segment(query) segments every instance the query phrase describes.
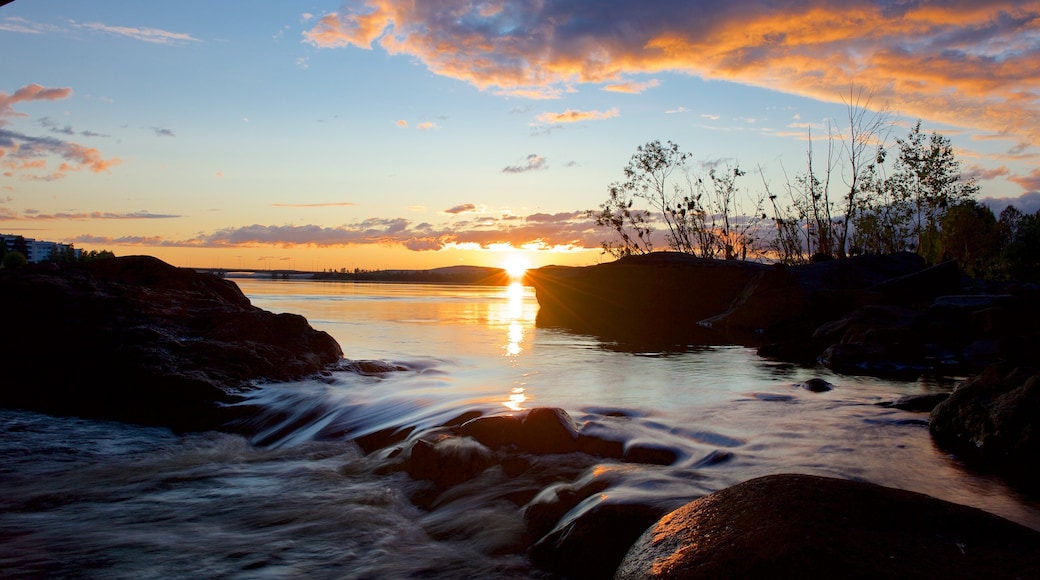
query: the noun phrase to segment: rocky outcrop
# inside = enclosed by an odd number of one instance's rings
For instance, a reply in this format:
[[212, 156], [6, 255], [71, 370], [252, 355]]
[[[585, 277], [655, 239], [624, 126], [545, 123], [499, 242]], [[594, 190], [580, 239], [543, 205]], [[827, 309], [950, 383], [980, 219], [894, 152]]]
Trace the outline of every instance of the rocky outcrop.
[[659, 252], [588, 267], [545, 267], [529, 273], [528, 280], [534, 286], [540, 307], [537, 322], [539, 326], [562, 327], [625, 342], [691, 343], [736, 342], [759, 343], [769, 339], [803, 338], [820, 324], [877, 298], [880, 294], [869, 289], [877, 284], [925, 269], [922, 259], [909, 253], [883, 257], [872, 256], [794, 267], [735, 261], [707, 260], [679, 253]]
[[993, 365], [980, 374], [959, 385], [947, 399], [936, 406], [931, 412], [929, 426], [933, 438], [940, 446], [953, 452], [971, 464], [996, 471], [1006, 476], [1014, 482], [1036, 490], [1040, 489], [1040, 369], [1033, 367], [1019, 367], [1006, 363]]
[[698, 499], [662, 517], [637, 540], [618, 568], [616, 578], [976, 578], [1033, 578], [1040, 567], [1040, 533], [974, 508], [949, 503], [925, 495], [858, 482], [803, 475], [775, 475], [751, 480]]
[[679, 253], [659, 252], [588, 267], [544, 267], [528, 273], [528, 280], [535, 289], [539, 307], [536, 324], [543, 327], [561, 327], [627, 342], [663, 344], [704, 340], [711, 333], [698, 323], [724, 312], [749, 283], [770, 270], [770, 266], [753, 263], [702, 259]]
[[275, 314], [252, 306], [235, 284], [212, 275], [171, 266], [153, 257], [133, 256], [63, 266], [45, 265], [14, 270], [0, 270], [0, 290], [5, 310], [1, 350], [7, 362], [0, 393], [0, 405], [56, 413], [172, 427], [183, 431], [220, 428], [233, 412], [224, 405], [236, 401], [241, 390], [261, 381], [287, 381], [312, 375], [341, 360], [343, 351], [330, 335], [313, 329], [301, 315]]
[[764, 357], [805, 364], [821, 362], [836, 372], [912, 379], [924, 373], [950, 376], [975, 373], [998, 360], [1027, 360], [1040, 350], [1040, 290], [1031, 286], [965, 287], [954, 261], [928, 267], [918, 255], [907, 253], [884, 256], [866, 256], [790, 267], [733, 261], [705, 260], [682, 254], [664, 252], [624, 258], [615, 262], [582, 268], [545, 267], [528, 275], [540, 303], [537, 324], [597, 335], [622, 347], [672, 349], [701, 344], [740, 344], [757, 347]]

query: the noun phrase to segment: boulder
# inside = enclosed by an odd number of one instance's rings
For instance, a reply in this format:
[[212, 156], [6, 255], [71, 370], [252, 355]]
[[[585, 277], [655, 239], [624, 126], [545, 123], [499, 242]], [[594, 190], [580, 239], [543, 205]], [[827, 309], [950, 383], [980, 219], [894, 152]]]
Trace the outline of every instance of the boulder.
[[954, 504], [916, 493], [859, 482], [804, 475], [776, 475], [754, 479], [708, 495], [665, 515], [637, 539], [621, 563], [615, 577], [621, 579], [678, 578], [1030, 578], [1040, 569], [1040, 533], [974, 508]]
[[562, 409], [554, 408], [535, 408], [527, 411], [505, 415], [482, 416], [463, 423], [457, 430], [459, 436], [470, 437], [492, 449], [507, 447], [520, 452], [539, 454], [570, 453], [580, 450], [578, 429], [571, 417]]
[[253, 306], [234, 283], [212, 275], [174, 267], [150, 256], [131, 256], [64, 266], [44, 265], [13, 270], [0, 270], [0, 293], [6, 306], [1, 349], [9, 363], [0, 392], [0, 405], [53, 413], [165, 426], [180, 430], [215, 430], [244, 409], [225, 406], [239, 400], [240, 393], [258, 382], [295, 380], [318, 373], [343, 359], [340, 347], [327, 333], [313, 329], [301, 315], [271, 313]]
[[532, 546], [529, 552], [533, 562], [544, 569], [563, 574], [570, 578], [610, 578], [635, 540], [667, 511], [657, 506], [636, 502], [614, 501], [596, 495], [585, 501], [593, 504], [576, 508], [577, 516], [563, 519], [561, 523]]
[[958, 386], [948, 398], [933, 409], [930, 416], [929, 427], [934, 440], [942, 447], [955, 453], [968, 462], [1003, 474], [1015, 481], [1040, 492], [1040, 369], [1003, 363], [992, 365], [980, 374], [969, 379]]
[[472, 439], [463, 437], [447, 437], [439, 441], [431, 442], [420, 439], [413, 444], [407, 468], [408, 474], [415, 479], [430, 480], [442, 490], [469, 480], [480, 474], [495, 462], [490, 450]]
[[888, 401], [876, 403], [877, 406], [892, 408], [913, 412], [926, 412], [930, 413], [938, 404], [949, 398], [949, 393], [943, 392], [902, 396], [894, 401]]

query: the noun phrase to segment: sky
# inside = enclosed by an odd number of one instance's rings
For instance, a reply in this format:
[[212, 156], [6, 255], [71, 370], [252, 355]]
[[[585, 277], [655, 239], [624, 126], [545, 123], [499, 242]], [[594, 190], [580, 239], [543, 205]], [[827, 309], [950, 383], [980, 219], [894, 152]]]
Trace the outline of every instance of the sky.
[[891, 142], [916, 122], [951, 139], [965, 175], [977, 178], [984, 200], [998, 211], [1009, 203], [1029, 212], [1040, 209], [1040, 1], [666, 0], [408, 1], [387, 0], [276, 2], [243, 1], [15, 0], [0, 8], [0, 232], [128, 255], [149, 254], [178, 266], [309, 270], [429, 268], [462, 264], [498, 266], [511, 259], [535, 265], [585, 265], [609, 260], [598, 249], [610, 232], [595, 227], [585, 213], [603, 202], [638, 145], [654, 140], [676, 142], [702, 168], [729, 163], [749, 171], [739, 184], [749, 190], [780, 186], [804, 165], [810, 134], [818, 138], [847, 125], [850, 94], [869, 94], [871, 108], [888, 110], [895, 125]]

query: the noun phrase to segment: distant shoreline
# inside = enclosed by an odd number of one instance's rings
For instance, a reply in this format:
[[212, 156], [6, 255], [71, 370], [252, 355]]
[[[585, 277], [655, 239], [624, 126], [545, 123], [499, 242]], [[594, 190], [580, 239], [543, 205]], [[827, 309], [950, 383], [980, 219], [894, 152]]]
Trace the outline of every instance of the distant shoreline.
[[452, 266], [425, 270], [386, 270], [335, 272], [310, 272], [286, 270], [269, 270], [271, 271], [195, 268], [196, 271], [212, 273], [228, 279], [274, 280], [298, 280], [344, 282], [389, 283], [422, 283], [431, 284], [505, 286], [520, 281], [509, 276], [503, 268], [472, 266]]

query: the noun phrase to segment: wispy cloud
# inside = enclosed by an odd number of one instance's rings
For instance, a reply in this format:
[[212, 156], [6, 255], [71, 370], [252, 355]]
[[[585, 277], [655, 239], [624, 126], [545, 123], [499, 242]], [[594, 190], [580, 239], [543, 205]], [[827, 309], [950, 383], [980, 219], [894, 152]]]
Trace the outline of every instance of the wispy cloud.
[[175, 133], [169, 128], [155, 127], [151, 127], [152, 131], [154, 132], [156, 136], [163, 137], [176, 137]]
[[989, 2], [879, 2], [875, 0], [822, 0], [800, 3], [759, 0], [701, 0], [694, 9], [678, 10], [673, 0], [604, 3], [592, 0], [498, 1], [490, 11], [487, 3], [406, 2], [391, 0], [352, 1], [343, 11], [326, 15], [304, 34], [305, 41], [320, 47], [358, 47], [414, 57], [436, 74], [462, 80], [478, 87], [515, 95], [554, 96], [586, 82], [622, 86], [631, 75], [679, 72], [714, 80], [725, 80], [838, 103], [852, 80], [875, 85], [877, 103], [887, 102], [904, 115], [1007, 135], [1019, 141], [1040, 142], [1040, 91], [1035, 82], [1036, 63], [1040, 61], [1040, 5], [1036, 1], [996, 0]]
[[502, 169], [502, 172], [507, 173], [523, 173], [533, 171], [548, 169], [547, 162], [545, 158], [535, 154], [530, 154], [525, 158], [525, 163], [506, 167]]
[[186, 33], [174, 32], [148, 27], [113, 26], [97, 22], [88, 23], [72, 23], [73, 28], [81, 29], [134, 39], [140, 41], [157, 44], [174, 45], [197, 43], [202, 41]]
[[[19, 176], [24, 179], [37, 180], [55, 180], [64, 177], [69, 173], [86, 169], [96, 173], [104, 172], [121, 162], [118, 158], [104, 159], [99, 150], [73, 142], [51, 137], [34, 136], [4, 129], [9, 124], [11, 118], [28, 116], [15, 110], [16, 104], [37, 101], [52, 101], [66, 99], [73, 93], [71, 88], [47, 88], [37, 83], [21, 87], [11, 94], [0, 91], [0, 172], [7, 177]], [[39, 123], [57, 133], [70, 135], [74, 133], [70, 127], [62, 127], [45, 119]], [[48, 159], [55, 156], [63, 160], [54, 169]]]
[[654, 79], [644, 82], [637, 82], [629, 81], [625, 82], [608, 84], [603, 87], [603, 90], [613, 92], [632, 94], [640, 94], [651, 88], [659, 87], [661, 83], [658, 79]]
[[462, 204], [444, 210], [444, 213], [455, 215], [467, 212], [471, 212], [477, 209], [477, 205], [470, 203]]
[[357, 204], [353, 202], [327, 202], [323, 203], [309, 203], [305, 204], [297, 203], [276, 203], [270, 204], [275, 207], [294, 208], [311, 208], [334, 207], [347, 207], [356, 206]]
[[[25, 179], [50, 181], [64, 178], [68, 173], [86, 169], [95, 173], [105, 172], [122, 161], [118, 158], [104, 159], [101, 153], [98, 149], [51, 137], [43, 137], [31, 136], [16, 132], [0, 129], [0, 169], [5, 177], [13, 177], [17, 175]], [[64, 160], [53, 169], [47, 158], [56, 156]]]
[[1040, 192], [1040, 169], [1033, 169], [1028, 176], [1014, 176], [1009, 179], [1018, 184], [1029, 192]]
[[602, 120], [620, 116], [618, 108], [613, 108], [607, 111], [581, 111], [569, 109], [561, 113], [551, 112], [542, 113], [536, 117], [538, 121], [546, 124], [567, 123], [572, 123], [593, 120]]
[[0, 31], [28, 34], [42, 34], [52, 32], [60, 31], [60, 28], [52, 25], [33, 22], [20, 17], [7, 17], [0, 20]]
[[66, 212], [46, 213], [33, 209], [27, 209], [21, 214], [10, 213], [0, 219], [0, 221], [6, 220], [15, 221], [27, 220], [38, 221], [54, 221], [58, 220], [79, 221], [112, 220], [135, 220], [168, 219], [183, 217], [175, 214], [158, 214], [143, 210], [129, 213], [105, 212]]

